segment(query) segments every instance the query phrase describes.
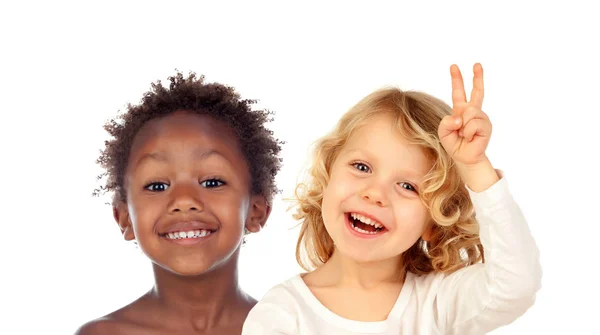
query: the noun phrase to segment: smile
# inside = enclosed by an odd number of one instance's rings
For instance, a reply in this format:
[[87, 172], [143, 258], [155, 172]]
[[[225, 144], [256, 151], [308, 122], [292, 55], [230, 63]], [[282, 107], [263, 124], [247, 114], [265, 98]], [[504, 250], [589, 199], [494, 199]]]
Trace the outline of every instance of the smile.
[[346, 213], [346, 218], [348, 222], [349, 227], [355, 234], [362, 235], [361, 237], [372, 237], [382, 234], [388, 230], [380, 223], [371, 218], [367, 217], [364, 215], [357, 213], [349, 212], [351, 213]]
[[202, 229], [195, 229], [197, 230], [182, 231], [178, 231], [161, 234], [160, 236], [172, 242], [182, 245], [189, 245], [197, 243], [206, 239], [216, 233], [216, 230]]
[[185, 232], [183, 231], [176, 232], [172, 232], [165, 234], [164, 235], [165, 238], [170, 239], [176, 239], [193, 238], [197, 238], [207, 236], [214, 232], [210, 230], [206, 230], [202, 229], [203, 230], [194, 230]]

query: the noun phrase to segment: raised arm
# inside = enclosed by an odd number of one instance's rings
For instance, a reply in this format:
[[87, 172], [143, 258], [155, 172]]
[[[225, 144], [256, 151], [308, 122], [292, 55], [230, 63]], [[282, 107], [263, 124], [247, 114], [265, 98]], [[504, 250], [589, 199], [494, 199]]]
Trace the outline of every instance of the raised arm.
[[534, 302], [536, 294], [540, 287], [542, 273], [539, 258], [539, 252], [524, 215], [510, 193], [507, 181], [499, 171], [495, 170], [485, 154], [491, 135], [492, 126], [490, 120], [482, 110], [483, 94], [483, 68], [477, 63], [474, 67], [473, 89], [470, 101], [467, 102], [461, 73], [455, 65], [451, 66], [453, 114], [444, 118], [438, 132], [442, 145], [455, 161], [468, 188], [480, 227], [480, 237], [485, 253], [485, 263], [468, 267], [446, 277], [440, 284], [436, 303], [440, 326], [449, 334], [484, 334], [494, 329], [512, 322], [523, 314]]

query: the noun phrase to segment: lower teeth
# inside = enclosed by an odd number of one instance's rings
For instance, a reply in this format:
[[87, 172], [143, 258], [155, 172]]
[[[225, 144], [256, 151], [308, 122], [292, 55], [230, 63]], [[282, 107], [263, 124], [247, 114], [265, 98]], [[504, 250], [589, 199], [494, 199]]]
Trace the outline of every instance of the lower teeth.
[[381, 230], [379, 229], [375, 230], [377, 231], [367, 231], [357, 227], [356, 227], [353, 222], [352, 225], [353, 229], [361, 233], [366, 234], [376, 234]]

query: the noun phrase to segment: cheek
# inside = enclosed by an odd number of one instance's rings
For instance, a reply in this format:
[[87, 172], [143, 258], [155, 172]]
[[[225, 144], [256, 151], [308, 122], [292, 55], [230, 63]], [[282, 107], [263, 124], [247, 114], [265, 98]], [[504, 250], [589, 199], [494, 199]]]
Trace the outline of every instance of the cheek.
[[128, 205], [130, 219], [133, 225], [135, 232], [145, 230], [149, 227], [152, 227], [154, 223], [160, 215], [161, 207], [158, 206], [147, 201], [141, 201], [132, 197], [131, 200], [132, 204]]
[[333, 180], [332, 179], [323, 192], [322, 207], [322, 211], [324, 219], [329, 217], [338, 211], [339, 211], [340, 205], [344, 197], [344, 191], [341, 187], [343, 186]]
[[323, 202], [332, 202], [337, 201], [339, 206], [339, 202], [343, 201], [357, 193], [357, 187], [359, 182], [355, 180], [350, 176], [346, 174], [339, 173], [332, 174], [328, 184], [324, 191], [323, 198]]
[[412, 199], [410, 202], [399, 206], [394, 209], [395, 221], [400, 224], [401, 229], [405, 231], [408, 235], [421, 236], [429, 221], [429, 216], [427, 208], [421, 203]]
[[224, 227], [239, 227], [243, 226], [247, 218], [249, 209], [249, 200], [244, 198], [223, 195], [222, 197], [214, 197], [210, 202], [211, 205], [210, 210], [218, 219]]
[[340, 210], [340, 200], [339, 189], [337, 189], [333, 183], [329, 183], [327, 187], [324, 189], [323, 194], [321, 214], [326, 230], [331, 234], [332, 227], [330, 225], [337, 220]]

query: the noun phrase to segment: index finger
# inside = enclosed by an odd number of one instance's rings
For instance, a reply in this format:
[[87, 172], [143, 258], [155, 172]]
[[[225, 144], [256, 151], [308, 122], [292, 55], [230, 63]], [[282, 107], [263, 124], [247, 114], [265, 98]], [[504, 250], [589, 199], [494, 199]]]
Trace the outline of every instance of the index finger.
[[482, 107], [484, 95], [483, 69], [480, 63], [476, 63], [473, 68], [474, 77], [473, 78], [473, 87], [472, 89], [470, 103], [476, 106], [481, 109]]
[[466, 97], [462, 75], [457, 65], [453, 64], [450, 69], [452, 82], [452, 101], [454, 106], [461, 104], [466, 103]]

